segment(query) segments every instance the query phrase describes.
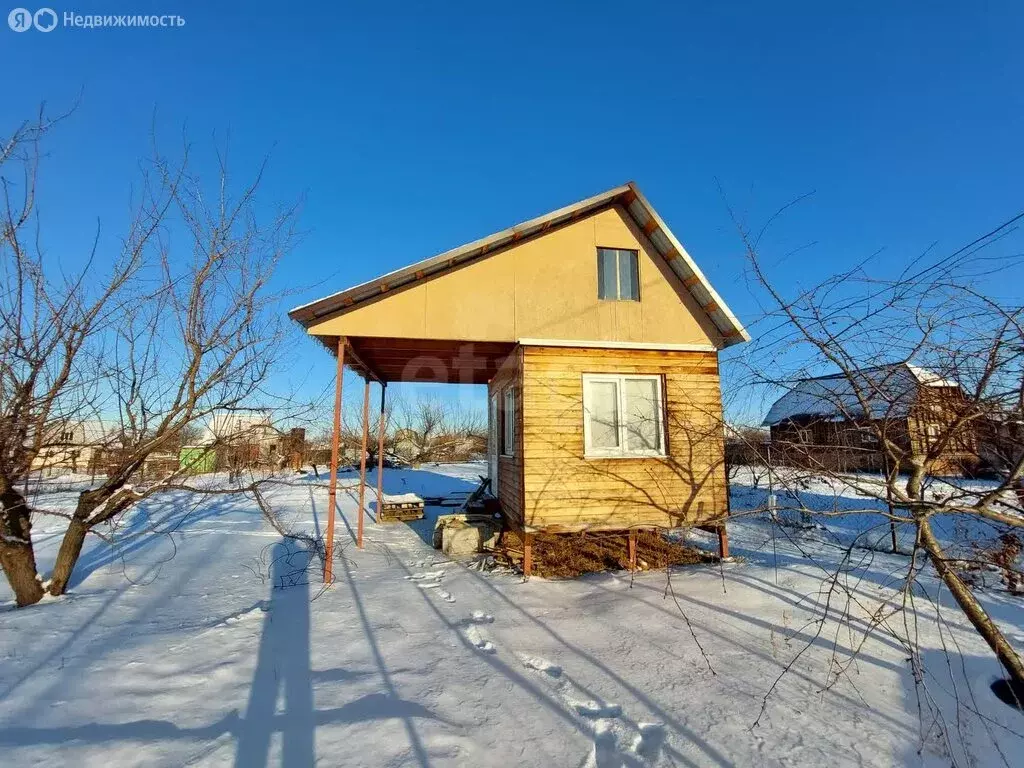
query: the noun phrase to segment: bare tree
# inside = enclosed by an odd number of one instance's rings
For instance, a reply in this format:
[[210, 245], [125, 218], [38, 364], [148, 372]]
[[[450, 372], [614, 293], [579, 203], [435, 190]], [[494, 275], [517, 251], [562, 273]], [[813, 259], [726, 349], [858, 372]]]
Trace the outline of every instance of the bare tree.
[[[31, 512], [22, 488], [38, 457], [63, 440], [62, 435], [94, 395], [95, 377], [82, 377], [82, 361], [95, 356], [97, 337], [107, 331], [125, 306], [125, 288], [141, 271], [145, 252], [169, 206], [172, 189], [146, 191], [146, 203], [138, 206], [118, 254], [104, 260], [97, 252], [96, 241], [85, 252], [85, 267], [70, 275], [45, 256], [36, 216], [36, 186], [43, 141], [62, 118], [50, 119], [43, 108], [35, 120], [21, 124], [3, 144], [0, 154], [1, 235], [0, 246], [0, 324], [3, 328], [0, 343], [0, 563], [20, 606], [39, 601], [44, 591], [37, 575], [31, 536]], [[97, 272], [105, 276], [94, 282]]]
[[[984, 425], [1024, 413], [1024, 308], [988, 293], [984, 286], [1020, 273], [1020, 255], [996, 256], [987, 248], [1007, 234], [1024, 213], [946, 257], [922, 256], [888, 279], [877, 276], [881, 268], [870, 260], [812, 286], [784, 290], [774, 283], [759, 250], [761, 237], [740, 227], [755, 282], [768, 293], [772, 307], [760, 324], [763, 332], [747, 359], [748, 383], [791, 391], [797, 403], [783, 451], [777, 452], [776, 475], [788, 489], [787, 504], [803, 514], [831, 516], [877, 512], [895, 526], [912, 530], [912, 551], [905, 575], [901, 610], [913, 610], [913, 587], [921, 571], [920, 553], [929, 561], [969, 621], [990, 647], [1019, 692], [1024, 691], [1024, 664], [997, 624], [978, 601], [966, 575], [972, 565], [971, 542], [951, 540], [937, 533], [936, 521], [947, 517], [964, 521], [966, 529], [991, 526], [1012, 537], [1024, 527], [1020, 490], [1024, 463], [1024, 445], [1007, 457], [996, 479], [985, 488], [947, 476], [951, 470], [974, 471]], [[801, 485], [809, 477], [825, 478], [834, 488], [851, 490], [866, 503], [827, 510], [809, 508], [802, 500]], [[824, 449], [867, 452], [880, 457], [876, 473], [845, 472]], [[1019, 548], [1002, 565], [1011, 573], [1020, 567], [1014, 557]], [[845, 442], [843, 431], [863, 437], [855, 444]], [[870, 628], [878, 628], [889, 616], [874, 616]], [[832, 374], [809, 385], [807, 376]], [[787, 369], [785, 361], [800, 360]]]
[[436, 398], [420, 398], [410, 403], [398, 402], [392, 416], [394, 450], [407, 460], [415, 463], [431, 461], [447, 461], [464, 460], [485, 444], [486, 426], [482, 413], [473, 409], [447, 403]]
[[735, 479], [737, 471], [742, 467], [749, 472], [754, 488], [758, 488], [771, 467], [767, 447], [769, 435], [764, 431], [754, 427], [733, 425], [726, 423], [725, 428], [725, 457], [727, 478], [730, 482]]
[[[145, 171], [142, 188], [121, 252], [114, 260], [93, 252], [88, 266], [74, 280], [54, 280], [59, 271], [46, 268], [41, 253], [28, 247], [33, 211], [35, 169], [39, 159], [38, 140], [52, 125], [42, 119], [16, 133], [2, 159], [19, 158], [26, 182], [17, 207], [11, 203], [10, 183], [5, 180], [4, 271], [13, 277], [0, 300], [5, 334], [0, 356], [0, 492], [3, 520], [0, 560], [20, 606], [40, 600], [43, 587], [32, 552], [30, 516], [34, 511], [19, 490], [53, 430], [53, 423], [99, 418], [111, 424], [105, 476], [79, 494], [47, 588], [53, 595], [63, 594], [89, 532], [177, 481], [189, 469], [173, 459], [173, 452], [197, 426], [223, 413], [244, 413], [266, 402], [265, 384], [277, 358], [284, 332], [275, 310], [278, 298], [268, 285], [275, 266], [294, 241], [295, 208], [280, 209], [265, 225], [257, 219], [254, 202], [263, 169], [235, 195], [226, 163], [221, 157], [215, 184], [208, 186], [190, 171], [188, 145], [176, 163], [156, 153]], [[96, 288], [85, 280], [103, 260], [113, 262], [109, 277]], [[162, 472], [145, 474], [146, 466], [159, 456], [171, 459]]]

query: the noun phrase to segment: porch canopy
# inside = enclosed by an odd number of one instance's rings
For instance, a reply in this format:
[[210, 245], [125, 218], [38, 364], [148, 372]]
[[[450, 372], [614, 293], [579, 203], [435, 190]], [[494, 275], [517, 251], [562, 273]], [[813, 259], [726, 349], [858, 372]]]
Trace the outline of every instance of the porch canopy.
[[429, 339], [365, 336], [316, 336], [337, 358], [327, 525], [325, 548], [324, 583], [330, 583], [333, 578], [333, 552], [341, 424], [341, 411], [344, 367], [348, 367], [363, 378], [362, 437], [356, 540], [357, 548], [363, 548], [366, 477], [366, 457], [369, 438], [370, 383], [375, 380], [380, 386], [380, 409], [378, 419], [376, 510], [379, 519], [384, 499], [383, 488], [386, 386], [391, 382], [486, 384], [518, 344], [514, 342], [487, 341], [483, 342], [448, 339]]
[[365, 379], [385, 384], [392, 382], [473, 384], [486, 384], [495, 374], [498, 368], [517, 345], [512, 342], [478, 341], [358, 336], [318, 337], [334, 354], [338, 354], [339, 341], [344, 343], [344, 363]]

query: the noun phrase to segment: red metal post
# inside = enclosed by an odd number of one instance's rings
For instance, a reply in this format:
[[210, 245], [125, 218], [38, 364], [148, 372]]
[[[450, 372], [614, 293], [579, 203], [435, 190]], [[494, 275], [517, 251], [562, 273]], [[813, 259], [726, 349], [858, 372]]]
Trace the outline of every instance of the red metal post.
[[378, 431], [378, 460], [377, 483], [377, 519], [380, 523], [383, 500], [383, 470], [385, 430], [385, 402], [386, 384], [381, 381], [381, 394], [380, 409]]
[[363, 414], [362, 445], [361, 450], [359, 494], [358, 501], [357, 545], [358, 549], [363, 549], [364, 510], [366, 475], [366, 453], [368, 445], [369, 417], [369, 402], [370, 380], [366, 377], [364, 387]]
[[635, 529], [630, 529], [628, 536], [629, 567], [630, 571], [635, 571], [637, 563], [637, 551], [636, 547], [637, 543], [637, 535]]
[[328, 515], [325, 548], [325, 558], [323, 578], [325, 583], [329, 584], [332, 580], [334, 534], [336, 507], [337, 477], [339, 457], [339, 449], [341, 425], [341, 413], [345, 341], [344, 337], [339, 337], [337, 349], [337, 364], [331, 461], [330, 470]]
[[524, 560], [523, 564], [524, 578], [529, 579], [532, 573], [532, 556], [533, 534], [529, 533], [524, 533]]
[[729, 556], [728, 538], [726, 526], [722, 524], [718, 526], [718, 533], [720, 556], [723, 560], [728, 558]]

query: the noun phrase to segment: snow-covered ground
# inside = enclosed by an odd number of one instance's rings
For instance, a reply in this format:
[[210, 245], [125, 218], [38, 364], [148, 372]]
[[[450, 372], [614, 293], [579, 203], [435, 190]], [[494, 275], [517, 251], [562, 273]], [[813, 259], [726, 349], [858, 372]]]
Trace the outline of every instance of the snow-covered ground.
[[[928, 573], [920, 578], [914, 633], [924, 668], [916, 685], [903, 620], [895, 615], [864, 637], [869, 618], [891, 598], [909, 559], [861, 548], [841, 564], [844, 548], [823, 531], [770, 526], [760, 517], [742, 517], [729, 528], [736, 563], [639, 574], [602, 574], [565, 582], [530, 580], [449, 561], [429, 547], [430, 520], [381, 527], [368, 520], [365, 551], [356, 551], [348, 532], [355, 529], [354, 475], [343, 476], [336, 583], [325, 591], [299, 544], [282, 540], [249, 499], [175, 494], [147, 504], [121, 525], [115, 545], [93, 539], [82, 558], [69, 596], [22, 610], [0, 610], [0, 765], [242, 765], [678, 766], [981, 765], [1024, 765], [1024, 716], [1000, 703], [989, 690], [999, 666]], [[434, 496], [473, 489], [484, 463], [385, 471], [385, 492]], [[315, 534], [325, 526], [326, 490], [309, 475], [267, 492], [290, 526]], [[992, 590], [981, 597], [1019, 646], [1024, 645], [1024, 613], [1020, 599]], [[59, 521], [44, 519], [37, 523], [41, 568], [47, 568], [59, 541]], [[737, 488], [734, 508], [761, 504], [761, 490]], [[937, 616], [922, 594], [937, 595], [945, 607]], [[854, 613], [851, 623], [834, 621], [847, 608]], [[140, 535], [155, 524], [161, 535]], [[11, 604], [5, 583], [0, 601]]]

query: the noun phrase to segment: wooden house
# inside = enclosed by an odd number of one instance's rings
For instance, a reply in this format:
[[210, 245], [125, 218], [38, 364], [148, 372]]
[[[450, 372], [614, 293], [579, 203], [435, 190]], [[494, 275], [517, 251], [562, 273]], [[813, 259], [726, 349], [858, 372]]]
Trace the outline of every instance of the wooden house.
[[973, 472], [978, 464], [977, 440], [973, 424], [958, 426], [957, 417], [968, 405], [960, 385], [927, 370], [905, 362], [862, 369], [851, 373], [801, 379], [773, 404], [762, 424], [770, 428], [772, 444], [776, 459], [791, 464], [832, 471], [887, 471], [888, 460], [880, 440], [882, 434], [893, 446], [900, 470], [906, 471], [917, 460], [928, 463], [930, 472], [937, 475], [959, 475]]
[[509, 524], [529, 535], [537, 531], [628, 530], [713, 524], [724, 535], [727, 501], [718, 351], [750, 338], [675, 236], [634, 184], [630, 183], [293, 310], [289, 315], [333, 352], [365, 378], [365, 407], [371, 381], [487, 383], [489, 398], [489, 457], [491, 482]]

